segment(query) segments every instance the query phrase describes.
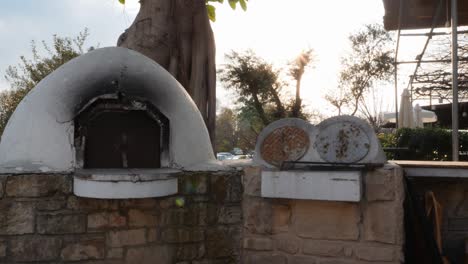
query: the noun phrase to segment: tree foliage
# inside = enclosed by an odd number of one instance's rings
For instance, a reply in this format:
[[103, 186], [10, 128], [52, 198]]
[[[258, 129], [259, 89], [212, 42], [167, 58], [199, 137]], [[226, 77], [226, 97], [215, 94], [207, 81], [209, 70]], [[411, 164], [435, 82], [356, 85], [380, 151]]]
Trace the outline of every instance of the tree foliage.
[[[211, 21], [215, 22], [216, 20], [216, 7], [212, 4], [214, 3], [218, 3], [223, 4], [225, 0], [205, 0], [207, 11], [208, 16]], [[248, 0], [227, 0], [226, 2], [228, 3], [230, 7], [234, 10], [236, 9], [238, 5], [245, 11], [247, 10], [247, 4]], [[119, 4], [125, 5], [126, 0], [118, 0]]]
[[[214, 22], [216, 21], [216, 9], [214, 5], [211, 3], [219, 3], [223, 4], [224, 2], [224, 0], [205, 0], [208, 14], [209, 19]], [[247, 4], [248, 0], [227, 0], [228, 3], [230, 7], [234, 10], [235, 10], [238, 5], [245, 11], [247, 10]]]
[[302, 115], [301, 111], [302, 107], [302, 102], [300, 94], [302, 77], [306, 71], [307, 67], [310, 67], [314, 59], [313, 49], [309, 48], [309, 49], [302, 51], [299, 55], [294, 61], [290, 63], [289, 74], [296, 82], [296, 86], [294, 106], [293, 104], [292, 109], [292, 116], [298, 117]]
[[265, 126], [274, 120], [288, 116], [284, 104], [280, 98], [280, 93], [284, 86], [279, 79], [279, 72], [273, 68], [273, 66], [256, 55], [252, 50], [243, 53], [239, 53], [234, 51], [226, 55], [226, 63], [222, 69], [218, 72], [221, 81], [226, 85], [228, 89], [234, 89], [238, 95], [237, 103], [241, 106], [241, 110], [254, 114]]
[[[337, 93], [329, 94], [326, 98], [331, 104], [337, 108], [341, 115], [345, 107], [350, 110], [349, 114], [355, 115], [360, 111], [372, 124], [376, 124], [376, 113], [370, 109], [369, 102], [365, 100], [370, 97], [375, 98], [380, 98], [375, 95], [375, 86], [390, 80], [393, 75], [394, 67], [394, 59], [392, 41], [390, 34], [384, 30], [382, 26], [377, 24], [373, 24], [364, 26], [364, 29], [350, 35], [349, 39], [351, 46], [351, 50], [342, 60], [342, 68], [339, 78], [339, 88], [341, 91]], [[376, 101], [370, 103], [376, 104]]]
[[223, 108], [217, 116], [216, 125], [216, 152], [230, 152], [235, 148], [239, 148], [246, 152], [254, 150], [258, 134], [264, 126], [260, 120], [251, 112], [249, 110], [255, 111], [254, 109], [244, 108], [240, 112], [229, 108]]
[[[295, 96], [291, 96], [285, 91], [288, 86], [287, 82], [281, 78], [281, 72], [250, 50], [243, 52], [237, 52], [233, 51], [226, 55], [226, 63], [218, 72], [220, 80], [224, 83], [225, 87], [235, 91], [237, 95], [236, 124], [236, 132], [237, 146], [244, 150], [253, 150], [255, 147], [256, 138], [263, 128], [270, 123], [276, 120], [287, 117], [292, 117], [308, 119], [309, 115], [303, 111], [303, 105], [300, 97], [301, 79], [308, 66], [313, 62], [313, 51], [311, 49], [301, 52], [297, 59], [290, 63], [287, 74], [296, 82], [296, 92]], [[216, 134], [220, 137], [225, 137], [220, 134]]]
[[75, 38], [63, 37], [53, 35], [52, 45], [47, 44], [44, 40], [41, 43], [46, 56], [42, 56], [35, 41], [31, 41], [32, 58], [30, 60], [24, 56], [20, 56], [20, 63], [16, 66], [10, 66], [7, 68], [5, 77], [7, 81], [9, 81], [13, 89], [25, 89], [29, 90], [36, 86], [40, 81], [53, 71], [70, 60], [84, 53], [84, 44], [90, 32], [85, 27], [84, 31], [79, 33]]
[[[60, 66], [72, 59], [84, 53], [84, 45], [86, 40], [89, 35], [88, 29], [86, 29], [73, 38], [53, 35], [51, 46], [43, 40], [41, 43], [42, 50], [41, 51], [35, 41], [31, 42], [32, 59], [24, 56], [20, 56], [20, 63], [15, 66], [8, 66], [5, 77], [10, 83], [11, 89], [0, 93], [0, 133], [2, 133], [11, 115], [14, 111], [19, 103], [28, 92], [32, 89], [44, 78]], [[93, 49], [91, 46], [88, 50]]]
[[229, 152], [235, 147], [237, 147], [238, 140], [237, 137], [237, 117], [235, 113], [231, 109], [227, 108], [222, 108], [216, 119], [216, 134], [218, 135], [216, 138], [216, 152]]
[[240, 114], [243, 119], [247, 119], [261, 123], [263, 127], [276, 120], [287, 117], [294, 117], [307, 119], [307, 115], [302, 112], [302, 105], [298, 88], [300, 88], [300, 81], [307, 65], [312, 61], [312, 51], [302, 52], [299, 60], [291, 65], [289, 73], [296, 81], [296, 97], [287, 96], [285, 90], [287, 83], [280, 78], [281, 73], [270, 64], [258, 56], [253, 51], [249, 50], [244, 52], [237, 52], [233, 51], [226, 55], [226, 63], [218, 73], [220, 79], [228, 89], [233, 89], [238, 95], [237, 102], [240, 107]]

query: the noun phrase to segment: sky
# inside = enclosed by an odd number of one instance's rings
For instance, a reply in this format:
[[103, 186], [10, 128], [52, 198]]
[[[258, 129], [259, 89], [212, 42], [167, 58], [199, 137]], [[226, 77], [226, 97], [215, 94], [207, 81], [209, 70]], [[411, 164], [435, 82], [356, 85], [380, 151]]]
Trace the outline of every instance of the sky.
[[[333, 108], [322, 98], [327, 92], [336, 90], [338, 73], [340, 69], [340, 59], [349, 49], [348, 36], [369, 23], [382, 23], [384, 13], [382, 1], [376, 0], [361, 0], [357, 1], [339, 0], [318, 1], [314, 0], [249, 0], [247, 11], [231, 10], [227, 4], [217, 7], [217, 21], [212, 24], [216, 42], [217, 52], [216, 61], [219, 69], [224, 64], [224, 55], [232, 50], [239, 51], [251, 49], [266, 60], [271, 62], [278, 68], [284, 67], [304, 49], [311, 48], [315, 51], [316, 59], [313, 65], [304, 75], [302, 87], [303, 102], [308, 105], [309, 109], [318, 110], [326, 115], [331, 115]], [[50, 42], [53, 34], [74, 37], [86, 27], [91, 31], [86, 45], [102, 47], [115, 46], [118, 36], [131, 24], [139, 9], [138, 0], [127, 0], [125, 6], [120, 5], [117, 0], [0, 0], [0, 90], [10, 87], [3, 76], [8, 65], [16, 65], [21, 55], [31, 56], [30, 46], [31, 40], [39, 41], [44, 40]], [[219, 101], [222, 106], [230, 106], [234, 102], [235, 96], [224, 89], [219, 81], [217, 90]], [[393, 90], [385, 88], [386, 105], [393, 105]], [[404, 87], [405, 76], [400, 76]]]

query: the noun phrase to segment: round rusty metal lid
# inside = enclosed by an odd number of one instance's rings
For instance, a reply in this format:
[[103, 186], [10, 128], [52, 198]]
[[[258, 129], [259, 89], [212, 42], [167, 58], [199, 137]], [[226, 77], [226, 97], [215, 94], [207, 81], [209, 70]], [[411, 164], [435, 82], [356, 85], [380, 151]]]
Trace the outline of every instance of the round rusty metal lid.
[[327, 162], [336, 163], [342, 162], [345, 163], [351, 163], [360, 161], [369, 153], [370, 145], [370, 141], [368, 133], [373, 133], [373, 131], [368, 131], [355, 122], [345, 121], [340, 120], [339, 122], [331, 122], [322, 126], [320, 129], [315, 141], [315, 147], [321, 158]]
[[308, 133], [299, 127], [291, 126], [284, 126], [276, 129], [266, 136], [262, 143], [260, 153], [263, 160], [274, 166], [280, 166], [285, 161], [298, 161], [307, 151], [310, 145]]

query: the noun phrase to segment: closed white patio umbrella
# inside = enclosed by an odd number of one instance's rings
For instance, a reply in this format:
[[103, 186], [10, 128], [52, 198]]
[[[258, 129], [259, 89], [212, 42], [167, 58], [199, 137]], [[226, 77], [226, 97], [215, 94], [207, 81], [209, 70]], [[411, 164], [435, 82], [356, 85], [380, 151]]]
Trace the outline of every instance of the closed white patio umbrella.
[[[432, 123], [437, 122], [438, 118], [435, 112], [427, 110], [421, 109], [421, 108], [417, 103], [414, 109], [412, 109], [412, 110], [414, 125], [413, 127], [423, 127], [424, 122], [425, 123]], [[384, 122], [392, 123], [396, 123], [395, 112], [384, 112], [382, 117]], [[400, 123], [401, 115], [401, 108], [403, 107], [400, 107], [399, 117], [399, 121]], [[402, 98], [403, 100], [403, 95]]]
[[418, 104], [417, 103], [414, 109], [414, 119], [415, 127], [420, 128], [424, 127], [422, 117], [422, 109], [420, 105]]
[[410, 101], [410, 95], [408, 89], [404, 89], [404, 90], [401, 96], [401, 100], [400, 107], [398, 115], [398, 127], [401, 128], [405, 127], [409, 128], [413, 128], [415, 127], [413, 109], [412, 105]]

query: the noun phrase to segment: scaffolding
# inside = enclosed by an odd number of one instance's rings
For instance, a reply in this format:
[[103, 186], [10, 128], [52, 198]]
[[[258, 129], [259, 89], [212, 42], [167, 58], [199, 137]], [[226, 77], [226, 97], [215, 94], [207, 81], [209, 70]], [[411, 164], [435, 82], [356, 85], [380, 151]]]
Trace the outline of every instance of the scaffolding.
[[[411, 102], [416, 98], [413, 98], [414, 93], [413, 88], [414, 84], [419, 82], [417, 73], [423, 63], [452, 63], [451, 78], [451, 90], [443, 94], [439, 94], [434, 98], [432, 88], [428, 92], [430, 105], [433, 99], [443, 98], [452, 102], [452, 157], [454, 161], [459, 161], [458, 116], [458, 84], [458, 65], [459, 61], [458, 54], [458, 35], [468, 33], [468, 31], [458, 31], [458, 0], [436, 0], [437, 4], [431, 17], [431, 21], [428, 33], [402, 33], [402, 30], [417, 27], [421, 25], [427, 25], [429, 22], [422, 22], [418, 20], [414, 20], [412, 25], [403, 21], [404, 16], [403, 13], [406, 7], [407, 1], [401, 0], [396, 0], [399, 1], [398, 6], [397, 25], [395, 29], [397, 30], [397, 38], [395, 52], [395, 59], [394, 63], [395, 67], [395, 110], [396, 124], [398, 128], [398, 66], [404, 64], [415, 64], [413, 73], [410, 77], [407, 87], [411, 95]], [[451, 59], [446, 59], [423, 60], [432, 37], [438, 35], [451, 35]], [[400, 45], [401, 37], [423, 37], [427, 37], [422, 50], [415, 60], [407, 61], [399, 61], [398, 56], [400, 49]], [[439, 32], [434, 32], [435, 28], [443, 25], [451, 25], [451, 33]], [[445, 8], [445, 21], [441, 21], [441, 18], [444, 14], [444, 6]], [[384, 0], [384, 4], [389, 5], [390, 0]], [[395, 25], [387, 21], [387, 24]], [[468, 19], [464, 15], [463, 19]], [[468, 59], [459, 59], [465, 61]], [[389, 18], [386, 15], [385, 19]], [[405, 27], [402, 26], [404, 23]]]

